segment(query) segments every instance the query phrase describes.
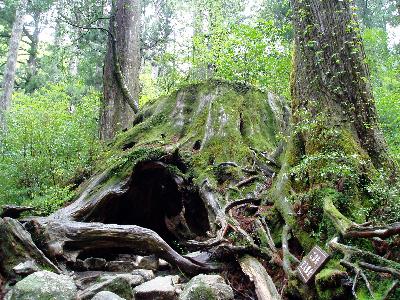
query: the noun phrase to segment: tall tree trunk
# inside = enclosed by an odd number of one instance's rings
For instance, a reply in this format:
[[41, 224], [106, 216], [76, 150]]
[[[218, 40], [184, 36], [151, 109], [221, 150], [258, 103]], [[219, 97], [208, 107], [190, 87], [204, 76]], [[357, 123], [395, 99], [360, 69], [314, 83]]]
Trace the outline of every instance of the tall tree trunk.
[[12, 30], [10, 40], [6, 67], [5, 68], [3, 83], [2, 87], [3, 89], [3, 93], [0, 99], [0, 127], [5, 128], [4, 112], [9, 108], [13, 91], [16, 71], [18, 51], [23, 29], [23, 17], [25, 13], [28, 1], [29, 0], [20, 0], [19, 4], [16, 11], [15, 19]]
[[30, 45], [28, 62], [28, 66], [26, 82], [28, 85], [32, 78], [32, 77], [36, 75], [37, 69], [37, 58], [39, 42], [40, 27], [40, 23], [41, 13], [37, 11], [33, 13], [34, 25], [34, 29], [32, 33], [32, 34], [27, 31], [29, 30], [24, 29], [24, 34], [27, 36], [30, 41]]
[[[309, 238], [311, 232], [332, 232], [331, 224], [341, 235], [346, 235], [356, 222], [362, 223], [373, 218], [373, 211], [389, 204], [377, 199], [369, 192], [369, 188], [380, 174], [385, 174], [389, 180], [394, 180], [396, 175], [396, 166], [388, 153], [386, 144], [379, 128], [374, 101], [369, 80], [369, 73], [365, 60], [365, 56], [357, 21], [353, 13], [352, 1], [291, 0], [294, 13], [295, 45], [291, 88], [292, 96], [293, 129], [285, 159], [285, 164], [278, 181], [279, 191], [293, 191], [291, 195], [293, 210], [282, 197], [279, 208], [287, 223], [296, 228], [304, 248], [310, 248], [315, 241]], [[341, 214], [334, 206], [340, 198]], [[323, 229], [320, 225], [323, 220], [330, 220]]]
[[105, 62], [103, 79], [104, 81], [104, 94], [103, 105], [101, 115], [101, 124], [100, 135], [102, 140], [109, 140], [113, 138], [118, 131], [131, 127], [139, 95], [140, 48], [140, 0], [128, 0], [130, 1], [117, 0], [112, 11], [114, 11], [110, 20], [110, 30], [111, 34], [109, 39], [108, 50]]

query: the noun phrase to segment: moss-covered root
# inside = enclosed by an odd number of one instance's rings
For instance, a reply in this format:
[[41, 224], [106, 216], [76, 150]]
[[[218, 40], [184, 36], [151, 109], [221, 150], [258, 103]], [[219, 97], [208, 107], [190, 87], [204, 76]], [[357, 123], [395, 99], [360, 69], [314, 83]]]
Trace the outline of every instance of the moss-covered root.
[[364, 226], [357, 224], [353, 222], [347, 218], [335, 207], [334, 202], [334, 197], [335, 193], [330, 193], [325, 197], [323, 201], [324, 209], [324, 213], [332, 222], [337, 230], [343, 237], [354, 238], [371, 238], [376, 237], [383, 238], [387, 238], [394, 235], [400, 234], [400, 222], [398, 222], [384, 226]]
[[329, 194], [324, 198], [323, 203], [324, 207], [323, 207], [325, 215], [331, 220], [338, 232], [345, 236], [348, 232], [355, 224], [347, 218], [342, 214], [339, 211], [335, 206], [333, 202], [334, 194], [332, 193], [333, 194]]
[[316, 287], [318, 296], [318, 299], [322, 300], [341, 299], [351, 299], [351, 289], [343, 284], [344, 281], [348, 281], [348, 275], [346, 271], [335, 268], [326, 268], [316, 275], [315, 280]]

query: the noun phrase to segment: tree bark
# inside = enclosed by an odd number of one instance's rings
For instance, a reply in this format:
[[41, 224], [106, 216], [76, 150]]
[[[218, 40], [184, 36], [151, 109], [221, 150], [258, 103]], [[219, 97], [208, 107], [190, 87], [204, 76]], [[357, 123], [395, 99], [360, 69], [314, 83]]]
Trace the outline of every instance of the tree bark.
[[139, 93], [140, 50], [140, 0], [135, 0], [125, 1], [121, 0], [117, 0], [110, 20], [110, 33], [108, 45], [108, 50], [105, 61], [103, 78], [104, 84], [104, 97], [102, 107], [100, 125], [100, 137], [104, 140], [109, 140], [113, 138], [118, 131], [131, 127], [138, 101]]
[[[393, 203], [371, 194], [369, 189], [383, 173], [386, 182], [379, 181], [379, 185], [388, 186], [397, 180], [397, 166], [388, 152], [386, 143], [380, 130], [373, 96], [369, 79], [369, 74], [358, 23], [354, 13], [353, 1], [320, 0], [291, 0], [295, 35], [295, 44], [291, 84], [292, 106], [292, 125], [287, 149], [283, 159], [282, 168], [275, 181], [274, 189], [271, 193], [274, 199], [276, 207], [306, 252], [310, 250], [316, 243], [322, 244], [336, 235], [346, 238], [378, 237], [376, 227], [359, 225], [368, 221], [387, 223], [395, 222], [386, 215], [379, 216], [378, 210], [386, 206], [390, 212]], [[395, 225], [383, 226], [388, 234], [397, 230]], [[306, 298], [308, 291], [304, 290], [299, 293]]]
[[9, 107], [11, 103], [11, 99], [14, 86], [15, 76], [16, 72], [18, 51], [23, 29], [23, 19], [27, 6], [28, 0], [20, 0], [16, 11], [14, 24], [12, 29], [6, 65], [4, 75], [2, 89], [3, 87], [3, 93], [0, 99], [0, 126], [5, 130], [5, 124], [4, 113]]
[[33, 14], [33, 21], [34, 23], [33, 28], [34, 28], [32, 33], [29, 33], [24, 27], [24, 33], [28, 38], [30, 41], [30, 48], [28, 51], [29, 55], [27, 63], [28, 64], [27, 68], [27, 73], [26, 84], [30, 84], [29, 83], [34, 75], [35, 76], [37, 72], [37, 60], [39, 41], [40, 28], [40, 24], [41, 12], [37, 11], [36, 10]]
[[[351, 11], [351, 2], [333, 1], [292, 1], [294, 12], [294, 26], [296, 31], [295, 42], [295, 48], [292, 84], [292, 107], [295, 125], [307, 121], [304, 117], [300, 116], [302, 111], [307, 111], [312, 119], [324, 113], [330, 118], [330, 126], [347, 127], [355, 140], [372, 161], [376, 168], [386, 167], [393, 170], [394, 166], [393, 162], [388, 155], [386, 144], [379, 128], [374, 100], [369, 80], [369, 71], [365, 61], [365, 55], [357, 21]], [[303, 147], [308, 149], [310, 136], [301, 135], [298, 140], [303, 140]]]

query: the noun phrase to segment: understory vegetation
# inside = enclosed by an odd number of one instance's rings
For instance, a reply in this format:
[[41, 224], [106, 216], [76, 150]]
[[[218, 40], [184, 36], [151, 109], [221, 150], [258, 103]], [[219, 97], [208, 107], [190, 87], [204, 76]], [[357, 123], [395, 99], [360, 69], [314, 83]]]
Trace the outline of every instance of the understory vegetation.
[[[78, 298], [85, 294], [86, 278], [69, 274], [90, 271], [127, 273], [144, 263], [158, 276], [175, 275], [182, 280], [173, 292], [176, 299], [193, 274], [219, 273], [235, 299], [311, 300], [348, 299], [394, 300], [400, 297], [400, 0], [249, 0], [0, 0], [0, 226], [0, 297], [16, 291], [15, 285], [28, 273], [18, 274], [14, 266], [30, 257], [41, 260], [40, 266], [66, 273], [78, 288], [75, 292]], [[127, 299], [139, 292], [129, 283]], [[198, 294], [194, 298], [209, 297], [215, 290]]]
[[[72, 76], [68, 73], [59, 72], [56, 77], [47, 78], [40, 72], [35, 79], [36, 88], [31, 93], [21, 90], [14, 93], [14, 104], [7, 117], [8, 134], [2, 137], [0, 166], [3, 171], [0, 175], [0, 203], [28, 204], [37, 207], [39, 213], [50, 213], [74, 196], [73, 188], [89, 176], [102, 148], [101, 143], [98, 139], [98, 127], [100, 90], [92, 80], [90, 70], [86, 70], [88, 62], [85, 57], [80, 63], [83, 69], [79, 76]], [[291, 43], [289, 39], [292, 30], [290, 26], [280, 27], [272, 20], [259, 19], [252, 24], [241, 24], [218, 29], [213, 46], [209, 47], [203, 36], [195, 36], [195, 45], [201, 55], [194, 57], [193, 66], [200, 66], [211, 62], [215, 70], [212, 77], [230, 82], [239, 82], [284, 96], [289, 103], [289, 81], [291, 66]], [[365, 28], [363, 32], [365, 46], [380, 122], [392, 155], [400, 162], [400, 57], [398, 45], [391, 47], [387, 32], [377, 28]], [[167, 52], [158, 54], [154, 59], [166, 70], [155, 79], [150, 67], [143, 68], [141, 79], [141, 93], [140, 104], [153, 103], [159, 98], [193, 82], [197, 82], [202, 79], [178, 68], [191, 58]], [[41, 58], [46, 69], [49, 62], [46, 55]], [[305, 172], [308, 168], [299, 166], [294, 172]], [[346, 172], [341, 166], [335, 165], [335, 169]], [[69, 57], [63, 63], [68, 63]]]

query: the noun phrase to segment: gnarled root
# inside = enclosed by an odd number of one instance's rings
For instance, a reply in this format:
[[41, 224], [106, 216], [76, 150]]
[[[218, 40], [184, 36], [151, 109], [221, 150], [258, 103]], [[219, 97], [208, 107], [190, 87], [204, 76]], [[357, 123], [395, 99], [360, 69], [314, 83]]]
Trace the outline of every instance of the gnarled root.
[[352, 270], [355, 274], [353, 282], [352, 293], [357, 300], [356, 289], [359, 276], [364, 281], [369, 292], [372, 298], [374, 298], [374, 293], [372, 287], [367, 278], [363, 269], [380, 273], [384, 273], [392, 275], [395, 279], [392, 285], [385, 294], [386, 296], [382, 299], [386, 299], [397, 286], [400, 278], [400, 264], [382, 257], [373, 253], [359, 249], [355, 247], [342, 244], [338, 242], [338, 238], [335, 238], [329, 242], [328, 245], [333, 251], [341, 252], [344, 256], [340, 263], [347, 268]]
[[347, 218], [334, 206], [332, 197], [326, 197], [324, 200], [324, 212], [331, 220], [336, 228], [341, 234], [343, 237], [352, 238], [371, 238], [375, 237], [384, 238], [388, 238], [392, 236], [400, 234], [400, 222], [395, 223], [384, 226], [378, 226], [360, 225], [353, 222]]
[[85, 223], [66, 220], [42, 220], [38, 219], [30, 222], [29, 227], [33, 230], [37, 240], [41, 240], [44, 247], [46, 247], [46, 251], [49, 256], [57, 260], [63, 259], [66, 261], [75, 262], [79, 254], [90, 251], [121, 248], [119, 249], [128, 249], [136, 253], [149, 254], [154, 254], [176, 266], [183, 271], [189, 274], [194, 274], [217, 270], [214, 266], [194, 262], [180, 255], [167, 244], [156, 232], [142, 227], [131, 225], [121, 225], [97, 223]]

